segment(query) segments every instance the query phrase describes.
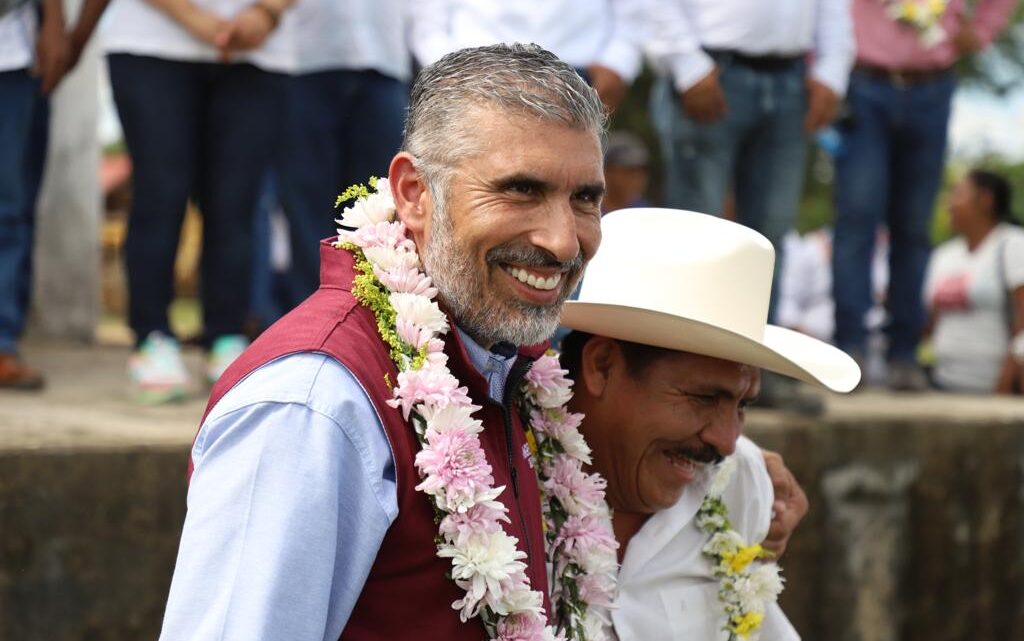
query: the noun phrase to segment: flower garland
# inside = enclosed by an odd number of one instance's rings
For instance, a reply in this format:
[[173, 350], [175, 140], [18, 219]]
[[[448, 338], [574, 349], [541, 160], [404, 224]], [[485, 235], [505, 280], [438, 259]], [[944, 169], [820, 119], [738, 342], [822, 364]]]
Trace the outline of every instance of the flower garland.
[[352, 251], [355, 257], [354, 297], [374, 313], [379, 332], [399, 370], [390, 404], [411, 423], [421, 447], [414, 460], [422, 480], [415, 488], [430, 496], [438, 524], [437, 555], [452, 560], [451, 578], [466, 595], [452, 604], [463, 621], [479, 616], [489, 637], [497, 641], [544, 641], [603, 638], [588, 606], [610, 603], [615, 569], [615, 542], [609, 528], [597, 525], [607, 513], [603, 498], [604, 480], [581, 473], [580, 462], [589, 462], [589, 451], [577, 429], [581, 416], [568, 413], [563, 406], [571, 398], [570, 384], [550, 354], [536, 361], [526, 376], [522, 409], [528, 408], [539, 454], [536, 469], [542, 492], [548, 558], [562, 582], [553, 582], [557, 628], [546, 625], [542, 593], [531, 588], [517, 539], [505, 532], [500, 522], [509, 522], [508, 509], [497, 499], [506, 487], [497, 487], [479, 437], [484, 425], [472, 415], [479, 409], [449, 370], [441, 337], [449, 329], [446, 317], [434, 300], [438, 292], [422, 269], [415, 245], [407, 236], [404, 224], [395, 219], [395, 208], [386, 179], [370, 179], [370, 187], [352, 186], [338, 198], [338, 204], [355, 199], [341, 214], [338, 247]]
[[591, 464], [591, 451], [578, 429], [584, 415], [567, 411], [565, 405], [571, 397], [572, 381], [566, 378], [567, 370], [561, 369], [556, 353], [550, 350], [536, 361], [526, 375], [519, 406], [524, 424], [528, 425], [527, 437], [536, 462], [543, 504], [547, 559], [552, 571], [552, 601], [556, 623], [569, 639], [605, 639], [604, 627], [611, 624], [605, 614], [612, 605], [618, 564], [616, 558], [617, 543], [611, 530], [611, 515], [604, 498], [606, 481], [598, 475], [584, 473], [582, 466]]
[[946, 32], [940, 23], [948, 8], [949, 0], [885, 0], [887, 13], [891, 19], [911, 27], [917, 31], [922, 44], [926, 49], [936, 46], [946, 38]]
[[720, 464], [709, 490], [698, 511], [696, 521], [697, 528], [710, 536], [701, 553], [711, 562], [714, 576], [719, 580], [719, 599], [722, 603], [726, 619], [723, 629], [729, 633], [729, 641], [739, 639], [756, 641], [767, 606], [776, 601], [783, 588], [783, 582], [778, 566], [773, 563], [755, 563], [759, 560], [771, 558], [771, 553], [763, 549], [760, 544], [747, 545], [742, 536], [731, 527], [726, 506], [721, 497], [735, 470], [736, 462], [735, 457], [729, 457]]

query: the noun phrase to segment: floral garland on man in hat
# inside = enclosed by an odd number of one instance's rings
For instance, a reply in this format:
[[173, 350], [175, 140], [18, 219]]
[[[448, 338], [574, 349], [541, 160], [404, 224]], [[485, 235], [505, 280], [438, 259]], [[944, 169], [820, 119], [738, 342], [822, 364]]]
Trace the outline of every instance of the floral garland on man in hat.
[[545, 528], [546, 557], [554, 573], [551, 599], [556, 615], [556, 626], [547, 626], [542, 593], [531, 588], [517, 539], [507, 534], [500, 523], [509, 520], [506, 507], [497, 498], [505, 488], [496, 486], [478, 435], [483, 429], [466, 390], [448, 369], [442, 336], [449, 330], [447, 318], [434, 300], [438, 292], [423, 270], [414, 244], [397, 218], [387, 179], [371, 179], [369, 188], [355, 185], [339, 196], [338, 203], [357, 199], [341, 213], [338, 246], [354, 253], [356, 271], [352, 295], [375, 314], [379, 332], [399, 370], [390, 405], [399, 410], [414, 429], [421, 448], [414, 461], [422, 480], [415, 488], [430, 497], [438, 520], [437, 555], [452, 560], [451, 577], [466, 595], [452, 604], [463, 621], [479, 616], [491, 640], [502, 641], [582, 640], [604, 638], [600, 607], [612, 603], [617, 549], [604, 499], [604, 479], [582, 471], [590, 452], [577, 428], [582, 415], [568, 413], [564, 406], [571, 396], [571, 384], [550, 353], [537, 360], [526, 375], [519, 407], [533, 437]]
[[731, 480], [736, 468], [736, 458], [730, 457], [719, 463], [709, 489], [698, 511], [695, 522], [699, 530], [708, 534], [709, 538], [701, 553], [711, 563], [713, 575], [719, 580], [719, 597], [725, 617], [723, 628], [729, 635], [729, 640], [756, 641], [768, 606], [776, 601], [784, 586], [779, 567], [774, 563], [761, 562], [774, 557], [757, 543], [748, 545], [740, 533], [732, 528], [722, 495]]

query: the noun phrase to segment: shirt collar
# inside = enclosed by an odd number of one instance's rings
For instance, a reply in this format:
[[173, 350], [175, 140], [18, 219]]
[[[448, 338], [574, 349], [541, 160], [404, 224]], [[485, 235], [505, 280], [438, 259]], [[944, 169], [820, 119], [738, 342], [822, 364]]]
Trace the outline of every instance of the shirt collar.
[[506, 382], [512, 367], [518, 356], [504, 357], [494, 353], [480, 345], [469, 335], [459, 327], [455, 326], [457, 332], [472, 365], [488, 382], [488, 393], [492, 401], [503, 403], [504, 390]]

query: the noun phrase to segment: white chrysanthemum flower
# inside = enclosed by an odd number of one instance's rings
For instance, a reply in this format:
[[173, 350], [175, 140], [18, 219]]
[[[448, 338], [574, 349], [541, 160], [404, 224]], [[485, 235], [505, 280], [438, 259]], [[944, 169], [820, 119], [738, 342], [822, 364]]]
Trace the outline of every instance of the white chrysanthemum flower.
[[740, 548], [744, 547], [745, 543], [742, 537], [734, 530], [725, 531], [714, 534], [704, 546], [703, 551], [716, 556], [722, 556], [725, 552], [734, 553]]
[[725, 527], [725, 517], [716, 513], [702, 513], [697, 516], [697, 527], [703, 530], [720, 530]]
[[439, 545], [437, 555], [442, 558], [450, 558], [452, 565], [452, 577], [460, 587], [466, 590], [465, 598], [457, 602], [462, 611], [461, 615], [463, 622], [475, 614], [482, 599], [489, 593], [492, 600], [502, 600], [504, 592], [502, 583], [527, 567], [520, 559], [526, 558], [526, 554], [517, 548], [517, 540], [501, 530], [492, 534], [473, 537], [462, 546], [457, 546], [446, 543]]
[[419, 258], [416, 253], [378, 246], [363, 248], [364, 255], [374, 266], [385, 271], [393, 269], [419, 269]]
[[747, 613], [751, 612], [760, 613], [764, 613], [766, 604], [760, 595], [760, 593], [749, 576], [743, 576], [736, 578], [733, 582], [730, 597], [734, 599], [736, 604], [741, 611]]
[[587, 464], [591, 464], [591, 449], [580, 432], [575, 430], [568, 430], [558, 435], [558, 441], [567, 455], [568, 455]]
[[422, 295], [406, 293], [391, 293], [388, 298], [395, 311], [398, 318], [427, 329], [432, 332], [442, 333], [448, 330], [448, 319], [435, 302]]
[[483, 432], [482, 422], [471, 415], [481, 408], [476, 405], [449, 404], [441, 407], [425, 404], [418, 409], [419, 414], [425, 419], [429, 428], [441, 433], [456, 430], [465, 431], [471, 434]]
[[543, 610], [543, 596], [541, 592], [529, 589], [529, 581], [524, 581], [515, 589], [506, 590], [494, 604], [495, 611], [504, 614], [513, 614], [527, 612], [538, 614]]
[[707, 494], [712, 497], [716, 498], [720, 497], [728, 486], [731, 480], [737, 466], [736, 456], [729, 456], [719, 463], [716, 469]]
[[377, 191], [364, 198], [360, 198], [354, 203], [344, 209], [338, 223], [345, 227], [357, 229], [369, 225], [391, 221], [395, 215], [395, 205], [386, 179], [382, 179], [377, 182]]
[[572, 397], [572, 392], [571, 387], [565, 386], [559, 386], [553, 389], [534, 388], [534, 395], [537, 405], [545, 409], [560, 408], [567, 403]]
[[784, 581], [780, 573], [780, 569], [776, 563], [760, 563], [750, 574], [750, 580], [757, 595], [762, 601], [769, 602], [774, 602], [784, 589]]
[[386, 196], [392, 207], [394, 207], [394, 203], [389, 184], [389, 179], [385, 177], [381, 178], [377, 178], [376, 183], [374, 188], [376, 193], [374, 195]]

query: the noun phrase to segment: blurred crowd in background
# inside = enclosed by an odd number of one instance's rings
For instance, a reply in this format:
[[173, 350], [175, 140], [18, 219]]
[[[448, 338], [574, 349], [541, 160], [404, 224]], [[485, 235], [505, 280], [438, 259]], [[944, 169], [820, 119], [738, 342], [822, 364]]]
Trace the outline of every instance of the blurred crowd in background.
[[[606, 149], [606, 211], [635, 206], [668, 206], [732, 218], [764, 234], [778, 250], [771, 320], [834, 343], [858, 359], [868, 384], [912, 392], [935, 388], [953, 391], [1020, 394], [1024, 389], [1024, 233], [1014, 221], [1012, 180], [998, 172], [977, 169], [960, 176], [939, 209], [949, 215], [945, 240], [933, 250], [937, 196], [949, 177], [946, 152], [952, 98], [964, 61], [987, 48], [1021, 13], [1015, 0], [520, 0], [84, 0], [76, 16], [65, 16], [60, 0], [0, 0], [0, 388], [39, 389], [45, 378], [17, 354], [29, 301], [34, 211], [44, 164], [48, 123], [47, 96], [75, 64], [90, 36], [101, 41], [126, 155], [111, 154], [102, 176], [113, 221], [103, 237], [123, 260], [126, 318], [136, 343], [128, 369], [135, 394], [146, 403], [180, 399], [200, 389], [181, 357], [182, 340], [196, 341], [208, 354], [202, 378], [212, 383], [255, 336], [318, 286], [318, 243], [335, 232], [335, 198], [346, 186], [387, 174], [390, 158], [399, 149], [410, 82], [417, 70], [460, 48], [499, 42], [536, 42], [571, 64], [595, 88], [613, 118]], [[764, 376], [762, 404], [813, 415], [823, 408], [819, 395], [777, 376]], [[808, 231], [800, 221], [814, 165], [824, 158], [832, 177], [826, 225]], [[169, 311], [184, 282], [195, 280], [201, 318], [198, 336], [175, 336]], [[190, 246], [196, 257], [183, 279], [181, 263]]]

